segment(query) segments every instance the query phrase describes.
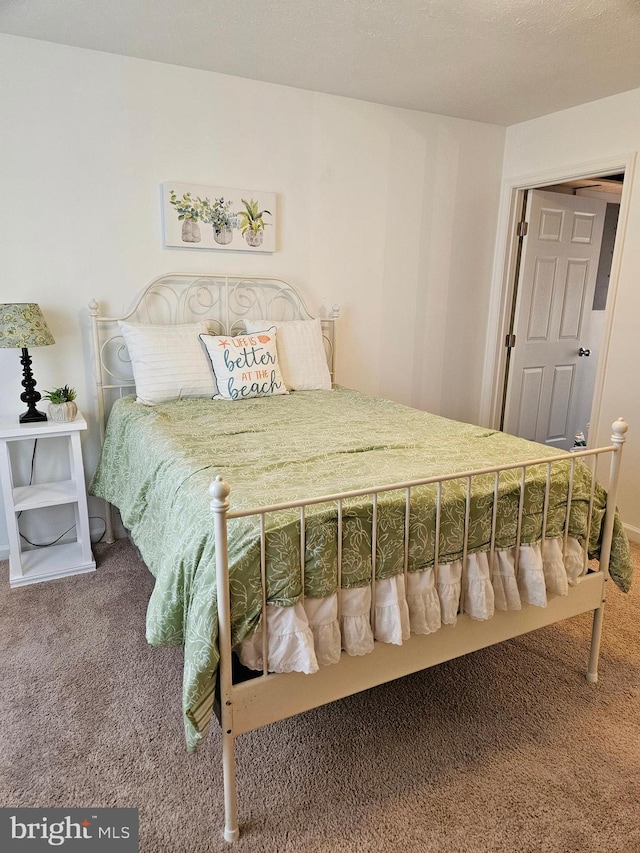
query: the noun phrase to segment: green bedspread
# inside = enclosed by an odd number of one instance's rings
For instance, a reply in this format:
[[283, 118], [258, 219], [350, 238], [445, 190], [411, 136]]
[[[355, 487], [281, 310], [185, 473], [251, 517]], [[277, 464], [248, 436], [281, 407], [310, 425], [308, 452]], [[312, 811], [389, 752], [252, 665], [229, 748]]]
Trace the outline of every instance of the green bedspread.
[[[208, 486], [218, 473], [231, 485], [231, 509], [245, 508], [554, 455], [556, 451], [506, 434], [450, 420], [342, 388], [330, 392], [315, 391], [235, 402], [193, 398], [145, 408], [129, 396], [116, 402], [110, 417], [101, 460], [89, 491], [119, 507], [123, 522], [156, 580], [147, 613], [147, 640], [154, 645], [185, 645], [183, 704], [188, 747], [194, 749], [207, 727], [218, 660], [213, 524]], [[238, 644], [257, 627], [261, 605], [257, 519], [230, 519], [229, 546], [233, 643]], [[268, 602], [293, 606], [301, 595], [299, 511], [283, 511], [267, 518]], [[307, 511], [305, 595], [315, 597], [332, 594], [336, 586], [336, 504], [313, 507]], [[372, 500], [361, 499], [344, 502], [342, 586], [352, 588], [370, 583]], [[380, 497], [378, 507], [376, 575], [387, 578], [403, 570], [404, 491]], [[414, 489], [411, 505], [409, 571], [417, 571], [434, 563], [435, 486]], [[466, 481], [454, 481], [443, 489], [439, 559], [446, 563], [461, 557]], [[491, 534], [491, 510], [494, 476], [473, 480], [468, 551], [488, 550]], [[521, 473], [514, 471], [501, 474], [496, 547], [515, 544]], [[530, 475], [525, 492], [522, 543], [539, 540], [547, 465]], [[546, 537], [563, 535], [569, 462], [554, 466]], [[569, 532], [584, 542], [590, 486], [589, 470], [577, 460]], [[624, 590], [629, 589], [631, 572], [628, 545], [617, 518], [610, 566], [613, 579]], [[596, 556], [606, 494], [597, 486], [589, 554]]]

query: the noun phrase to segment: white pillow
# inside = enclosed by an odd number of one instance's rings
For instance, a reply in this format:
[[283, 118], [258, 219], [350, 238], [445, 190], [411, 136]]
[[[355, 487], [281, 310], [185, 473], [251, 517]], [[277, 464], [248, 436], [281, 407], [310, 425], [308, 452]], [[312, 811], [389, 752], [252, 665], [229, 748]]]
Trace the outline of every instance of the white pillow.
[[131, 361], [138, 402], [147, 405], [154, 405], [165, 401], [186, 397], [210, 397], [217, 392], [215, 381], [206, 353], [199, 337], [200, 333], [209, 331], [206, 322], [177, 325], [149, 325], [119, 321], [119, 325], [127, 347]]
[[286, 387], [290, 390], [332, 390], [332, 383], [325, 350], [320, 319], [310, 320], [276, 321], [265, 321], [245, 320], [245, 327], [249, 333], [263, 328], [266, 322], [273, 325], [277, 330], [277, 347], [281, 370]]
[[208, 352], [216, 379], [218, 392], [214, 399], [238, 400], [247, 398], [288, 394], [279, 367], [275, 326], [258, 330], [255, 333], [235, 336], [218, 336], [207, 334], [199, 335]]

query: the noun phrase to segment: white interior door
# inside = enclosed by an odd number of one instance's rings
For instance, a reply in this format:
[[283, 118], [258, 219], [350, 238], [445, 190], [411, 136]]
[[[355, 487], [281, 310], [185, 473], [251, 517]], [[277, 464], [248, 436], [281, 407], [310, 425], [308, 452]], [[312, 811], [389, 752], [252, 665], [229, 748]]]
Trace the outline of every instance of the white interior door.
[[575, 433], [588, 418], [576, 410], [580, 372], [589, 357], [589, 325], [598, 265], [606, 207], [606, 201], [532, 189], [528, 195], [526, 220], [529, 228], [524, 241], [517, 293], [512, 345], [505, 403], [504, 431], [566, 450], [572, 446]]

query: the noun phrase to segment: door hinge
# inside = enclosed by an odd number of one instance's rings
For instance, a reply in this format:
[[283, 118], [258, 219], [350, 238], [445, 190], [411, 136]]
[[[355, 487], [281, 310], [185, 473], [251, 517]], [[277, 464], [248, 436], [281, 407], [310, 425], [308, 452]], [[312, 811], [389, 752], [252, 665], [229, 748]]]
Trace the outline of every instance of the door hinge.
[[507, 334], [506, 337], [505, 343], [505, 347], [510, 348], [511, 348], [515, 347], [516, 343], [516, 338], [515, 334]]
[[517, 236], [522, 237], [526, 236], [528, 232], [528, 222], [523, 220], [517, 224]]

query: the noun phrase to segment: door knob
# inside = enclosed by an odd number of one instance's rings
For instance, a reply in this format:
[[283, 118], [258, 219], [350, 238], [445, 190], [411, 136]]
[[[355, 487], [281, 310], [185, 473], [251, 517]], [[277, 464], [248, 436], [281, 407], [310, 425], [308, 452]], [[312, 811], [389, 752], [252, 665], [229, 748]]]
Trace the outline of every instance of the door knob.
[[578, 355], [580, 357], [589, 357], [591, 353], [590, 354], [590, 349], [586, 349], [582, 347], [579, 348]]

